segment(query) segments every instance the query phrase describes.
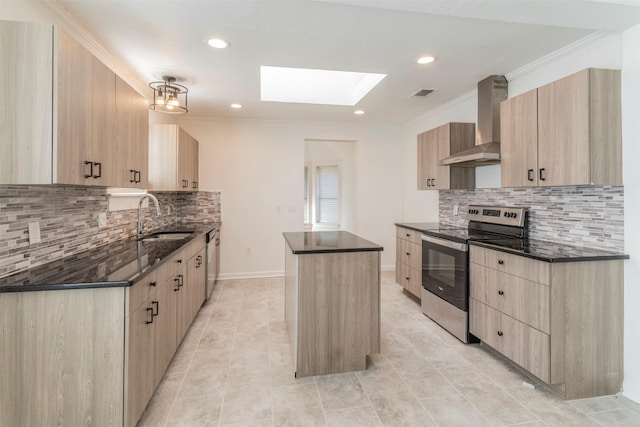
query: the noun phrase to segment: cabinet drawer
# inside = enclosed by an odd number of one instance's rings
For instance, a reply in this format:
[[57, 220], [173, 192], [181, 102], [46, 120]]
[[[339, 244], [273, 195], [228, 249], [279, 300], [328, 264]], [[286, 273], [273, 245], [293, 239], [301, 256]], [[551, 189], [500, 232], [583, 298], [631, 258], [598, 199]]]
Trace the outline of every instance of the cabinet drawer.
[[415, 269], [400, 261], [396, 261], [396, 282], [409, 292], [415, 296], [421, 299], [421, 275], [420, 271]]
[[470, 273], [471, 280], [470, 287], [471, 297], [493, 308], [546, 333], [550, 333], [550, 287], [539, 284], [531, 281], [482, 266], [473, 264]]
[[408, 265], [408, 266], [417, 270], [421, 270], [422, 258], [422, 250], [421, 246], [402, 239], [397, 239], [396, 246], [396, 260], [403, 262]]
[[492, 347], [514, 362], [545, 382], [550, 383], [550, 336], [471, 298], [470, 303], [470, 331], [488, 345]]
[[474, 256], [476, 260], [481, 260], [484, 254], [484, 265], [490, 268], [546, 285], [550, 285], [550, 263], [545, 262], [503, 252], [484, 248], [473, 248], [473, 250], [480, 249]]
[[396, 237], [400, 239], [407, 240], [413, 243], [421, 245], [421, 237], [422, 233], [414, 230], [402, 227], [396, 227]]

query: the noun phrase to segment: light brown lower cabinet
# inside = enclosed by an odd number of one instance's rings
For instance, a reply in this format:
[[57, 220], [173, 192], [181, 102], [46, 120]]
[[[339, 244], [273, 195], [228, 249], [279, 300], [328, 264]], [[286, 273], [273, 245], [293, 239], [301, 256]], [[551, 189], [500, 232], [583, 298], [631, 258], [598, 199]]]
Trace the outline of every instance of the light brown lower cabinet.
[[[129, 287], [120, 287], [0, 293], [0, 427], [61, 425], [66, 426], [90, 425], [103, 426], [135, 426], [170, 362], [179, 344], [204, 300], [204, 264], [198, 266], [197, 257], [203, 257], [204, 241], [197, 240], [189, 243], [174, 255]], [[177, 333], [179, 292], [190, 294], [189, 323]], [[180, 271], [186, 273], [178, 293], [174, 279]], [[188, 270], [187, 261], [193, 259], [194, 268]]]
[[422, 257], [422, 247], [421, 232], [404, 227], [396, 226], [396, 282], [404, 288], [404, 290], [410, 293], [416, 297], [421, 299], [422, 277], [421, 271]]
[[550, 263], [471, 245], [470, 252], [470, 331], [488, 345], [536, 377], [564, 399], [577, 399], [618, 393], [621, 389], [623, 374], [623, 260], [611, 260]]

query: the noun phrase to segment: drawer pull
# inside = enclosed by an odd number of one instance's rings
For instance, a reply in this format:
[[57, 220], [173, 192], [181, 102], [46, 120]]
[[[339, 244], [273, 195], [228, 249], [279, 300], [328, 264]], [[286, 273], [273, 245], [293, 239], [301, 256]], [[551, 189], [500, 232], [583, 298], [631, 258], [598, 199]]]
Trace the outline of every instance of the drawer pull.
[[410, 253], [408, 252], [405, 254], [408, 256], [410, 256]]
[[410, 234], [406, 234], [406, 237], [410, 237]]
[[156, 287], [157, 283], [156, 281], [152, 281], [154, 282], [150, 282], [149, 285], [153, 287]]
[[153, 309], [152, 307], [145, 308], [147, 312], [151, 312], [151, 316], [149, 321], [148, 319], [146, 322], [146, 324], [152, 324], [154, 316]]
[[503, 336], [503, 332], [502, 331], [498, 331], [497, 334], [497, 335], [502, 337]]
[[409, 280], [410, 280], [410, 277], [407, 277], [404, 279]]
[[498, 259], [498, 264], [501, 265], [505, 264], [504, 263], [504, 260], [500, 259], [499, 261]]
[[503, 290], [499, 290], [498, 293], [500, 295], [504, 295], [504, 291]]

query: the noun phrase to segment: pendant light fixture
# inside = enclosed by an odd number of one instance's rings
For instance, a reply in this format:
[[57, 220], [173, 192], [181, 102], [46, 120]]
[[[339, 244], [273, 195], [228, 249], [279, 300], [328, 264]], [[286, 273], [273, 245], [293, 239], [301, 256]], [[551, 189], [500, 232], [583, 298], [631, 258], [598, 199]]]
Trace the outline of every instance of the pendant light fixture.
[[187, 96], [188, 90], [185, 86], [176, 83], [176, 78], [172, 76], [163, 76], [161, 81], [151, 82], [148, 86], [154, 90], [154, 99], [149, 108], [155, 111], [172, 114], [182, 114], [188, 112]]

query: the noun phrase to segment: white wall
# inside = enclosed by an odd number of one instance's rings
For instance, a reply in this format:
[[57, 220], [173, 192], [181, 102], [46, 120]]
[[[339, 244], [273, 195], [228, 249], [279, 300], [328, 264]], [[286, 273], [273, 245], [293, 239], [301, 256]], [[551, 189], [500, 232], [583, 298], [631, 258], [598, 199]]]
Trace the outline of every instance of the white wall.
[[[208, 119], [182, 116], [178, 123], [200, 142], [200, 189], [205, 190], [221, 190], [222, 228], [221, 274], [222, 278], [282, 275], [284, 268], [284, 243], [281, 232], [303, 230], [303, 167], [305, 160], [305, 140], [353, 140], [355, 145], [355, 165], [352, 232], [383, 246], [382, 261], [383, 268], [393, 268], [395, 256], [395, 232], [393, 223], [402, 219], [402, 148], [399, 127], [354, 125], [333, 123]], [[252, 255], [245, 255], [245, 248], [251, 248]]]
[[625, 188], [625, 250], [631, 257], [625, 264], [625, 320], [624, 324], [625, 374], [623, 387], [624, 395], [640, 403], [640, 312], [637, 307], [640, 300], [640, 225], [637, 214], [640, 210], [640, 169], [638, 165], [640, 157], [640, 25], [623, 32], [622, 110], [623, 116], [623, 176]]

